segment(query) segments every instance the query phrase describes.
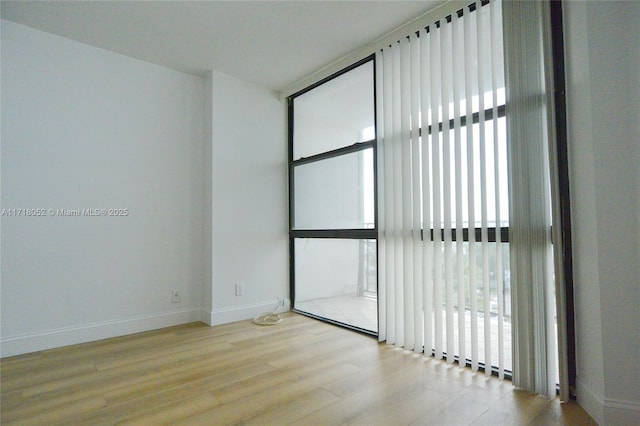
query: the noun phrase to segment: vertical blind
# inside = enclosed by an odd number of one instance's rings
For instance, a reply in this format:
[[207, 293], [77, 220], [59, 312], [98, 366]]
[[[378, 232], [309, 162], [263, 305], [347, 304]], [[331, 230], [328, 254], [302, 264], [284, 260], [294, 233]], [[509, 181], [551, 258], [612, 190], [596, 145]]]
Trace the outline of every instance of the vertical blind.
[[474, 370], [485, 364], [487, 375], [495, 365], [502, 377], [511, 367], [508, 249], [501, 230], [509, 225], [504, 73], [500, 3], [492, 2], [484, 6], [479, 2], [391, 45], [378, 53], [379, 108], [378, 131], [379, 136], [380, 216], [380, 339], [419, 352], [423, 351], [451, 362], [468, 360]]
[[[548, 201], [549, 171], [544, 155], [528, 162], [525, 151], [515, 154], [507, 133], [507, 121], [511, 119], [508, 92], [505, 82], [502, 1], [485, 1], [476, 2], [382, 49], [376, 56], [379, 222], [379, 339], [403, 348], [470, 365], [474, 371], [484, 366], [486, 375], [496, 371], [500, 377], [511, 374], [516, 364], [518, 378], [534, 359], [522, 356], [545, 353], [547, 362], [554, 351], [551, 335], [554, 308], [548, 284], [553, 271]], [[539, 284], [527, 279], [516, 282], [511, 269], [512, 261], [530, 267], [528, 272]], [[525, 192], [510, 180], [522, 175], [522, 169], [539, 181]], [[507, 68], [511, 66], [511, 77], [523, 71], [513, 42]], [[527, 247], [531, 229], [539, 224], [543, 235], [539, 245]], [[514, 213], [518, 216], [518, 248], [510, 247]], [[543, 315], [542, 326], [516, 331], [512, 325], [533, 324], [537, 314]], [[544, 218], [533, 224], [524, 209], [537, 209]], [[524, 380], [519, 384], [550, 395], [549, 383], [545, 381], [544, 392]], [[548, 129], [544, 120], [527, 125], [538, 126], [540, 137]], [[549, 344], [535, 350], [527, 343], [537, 339]], [[508, 134], [520, 137], [515, 130], [528, 128], [511, 123]], [[511, 11], [518, 9], [518, 4], [535, 2], [510, 2]], [[544, 84], [535, 95], [541, 100], [545, 91]], [[526, 137], [517, 143], [524, 148], [529, 142]], [[512, 335], [521, 351], [513, 351]], [[515, 39], [526, 44], [527, 33]], [[515, 32], [517, 24], [503, 27]], [[543, 80], [535, 72], [528, 77]], [[523, 268], [519, 267], [520, 277], [525, 277]], [[532, 192], [539, 198], [528, 200]], [[536, 149], [544, 149], [537, 141]]]
[[[551, 54], [550, 10], [548, 2], [509, 2], [504, 3], [505, 52], [507, 99], [509, 107], [508, 131], [511, 193], [510, 202], [511, 220], [511, 277], [513, 281], [513, 330], [514, 352], [513, 381], [516, 386], [553, 397], [556, 393], [556, 383], [560, 384], [560, 398], [565, 401], [569, 399], [565, 321], [566, 315], [563, 265], [562, 261], [563, 251], [560, 226], [551, 226], [552, 222], [559, 223], [558, 165], [555, 133]], [[564, 350], [557, 351], [557, 344]]]

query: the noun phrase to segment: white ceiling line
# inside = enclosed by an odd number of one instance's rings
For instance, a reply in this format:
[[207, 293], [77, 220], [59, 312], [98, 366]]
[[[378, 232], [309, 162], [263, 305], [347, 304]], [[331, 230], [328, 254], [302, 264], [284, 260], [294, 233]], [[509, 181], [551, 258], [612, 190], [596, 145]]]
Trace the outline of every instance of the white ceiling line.
[[470, 0], [465, 1], [453, 0], [445, 3], [419, 16], [394, 30], [349, 54], [315, 72], [280, 91], [280, 98], [283, 100], [292, 95], [306, 88], [367, 57], [386, 46], [433, 23], [434, 22], [454, 13], [472, 3]]

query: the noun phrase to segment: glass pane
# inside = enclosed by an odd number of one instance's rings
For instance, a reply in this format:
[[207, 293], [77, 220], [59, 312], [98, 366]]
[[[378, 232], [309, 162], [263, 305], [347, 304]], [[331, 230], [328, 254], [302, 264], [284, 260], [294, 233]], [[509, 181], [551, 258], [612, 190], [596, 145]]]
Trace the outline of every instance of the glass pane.
[[367, 141], [374, 138], [374, 101], [373, 62], [370, 61], [340, 76], [333, 79], [294, 99], [294, 160], [351, 145], [357, 142]]
[[299, 165], [294, 168], [294, 177], [295, 181], [294, 190], [295, 204], [294, 229], [357, 229], [374, 227], [374, 197], [373, 148], [311, 163]]
[[340, 239], [301, 239], [294, 240], [295, 258], [295, 280], [296, 286], [295, 309], [352, 326], [375, 332], [377, 332], [377, 285], [376, 240]]

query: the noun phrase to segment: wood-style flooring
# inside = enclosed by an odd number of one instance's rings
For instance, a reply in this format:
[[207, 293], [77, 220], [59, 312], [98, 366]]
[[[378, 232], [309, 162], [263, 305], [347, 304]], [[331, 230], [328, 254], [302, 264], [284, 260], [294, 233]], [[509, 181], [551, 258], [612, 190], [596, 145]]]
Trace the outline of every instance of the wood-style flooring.
[[1, 364], [1, 424], [38, 425], [48, 424], [73, 425], [133, 424], [210, 425], [241, 424], [266, 425], [332, 425], [347, 424], [370, 425], [589, 425], [595, 423], [576, 402], [565, 404], [516, 389], [509, 382], [379, 343], [373, 338], [289, 312], [280, 325], [259, 326], [247, 321], [212, 327], [197, 323], [2, 359]]

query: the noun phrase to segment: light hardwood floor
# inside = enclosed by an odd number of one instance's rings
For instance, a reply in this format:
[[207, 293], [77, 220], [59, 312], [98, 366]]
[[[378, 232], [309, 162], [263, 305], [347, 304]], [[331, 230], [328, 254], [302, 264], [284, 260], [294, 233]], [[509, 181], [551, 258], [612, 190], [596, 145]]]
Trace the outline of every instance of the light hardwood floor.
[[211, 327], [198, 323], [8, 358], [1, 359], [1, 424], [54, 424], [77, 425], [126, 424], [184, 424], [327, 425], [348, 424], [371, 425], [443, 425], [447, 424], [536, 425], [587, 425], [596, 423], [575, 403], [564, 404], [515, 389], [509, 382], [378, 343], [375, 339], [289, 312], [280, 325], [258, 326], [249, 321]]

